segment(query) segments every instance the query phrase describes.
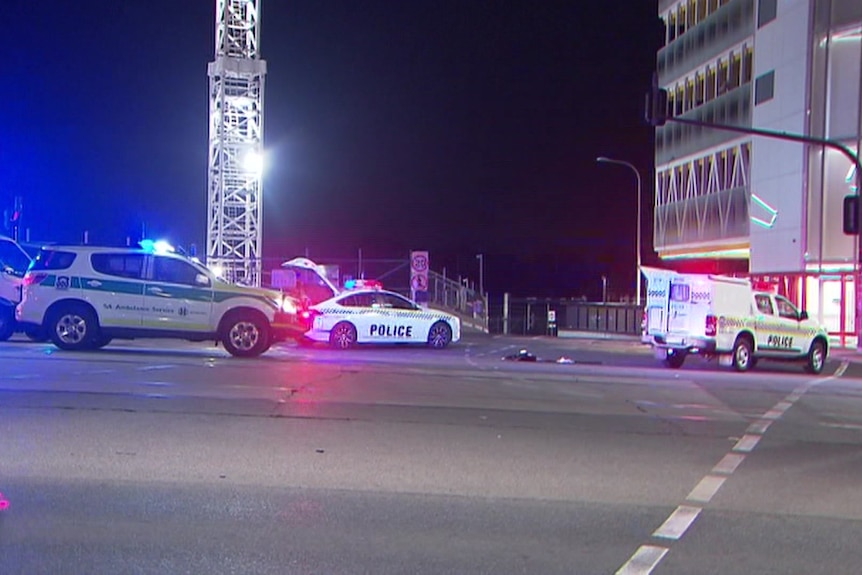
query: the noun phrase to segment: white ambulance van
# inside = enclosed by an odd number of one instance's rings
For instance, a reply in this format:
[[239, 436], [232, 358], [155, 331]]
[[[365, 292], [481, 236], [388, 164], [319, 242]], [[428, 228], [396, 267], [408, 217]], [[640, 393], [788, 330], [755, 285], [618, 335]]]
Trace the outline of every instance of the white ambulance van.
[[807, 371], [817, 374], [823, 370], [829, 349], [827, 333], [818, 323], [810, 319], [805, 311], [800, 311], [787, 299], [777, 294], [755, 290], [748, 279], [704, 274], [694, 274], [644, 267], [642, 271], [647, 280], [644, 336], [654, 350], [656, 357], [670, 367], [679, 369], [689, 355], [699, 355], [708, 359], [718, 358], [721, 365], [732, 365], [737, 371], [745, 371], [754, 367], [759, 359], [802, 361]]

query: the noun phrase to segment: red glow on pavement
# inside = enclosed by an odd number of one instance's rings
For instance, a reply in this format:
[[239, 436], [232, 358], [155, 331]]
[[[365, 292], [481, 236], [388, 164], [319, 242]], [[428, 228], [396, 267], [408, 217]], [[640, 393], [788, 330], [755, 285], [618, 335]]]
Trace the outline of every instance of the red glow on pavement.
[[0, 493], [0, 511], [6, 510], [9, 506], [10, 505], [9, 501], [4, 498], [2, 493]]

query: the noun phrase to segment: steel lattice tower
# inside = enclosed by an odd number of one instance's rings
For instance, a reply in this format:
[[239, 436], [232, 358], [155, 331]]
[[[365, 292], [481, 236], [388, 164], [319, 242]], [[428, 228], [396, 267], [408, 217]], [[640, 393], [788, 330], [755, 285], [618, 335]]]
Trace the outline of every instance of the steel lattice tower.
[[262, 269], [262, 227], [263, 219], [262, 176], [265, 61], [259, 57], [260, 0], [216, 0], [216, 24], [215, 61], [208, 65], [209, 87], [209, 143], [207, 241], [207, 264], [211, 267], [220, 267], [228, 280], [251, 285], [260, 285]]

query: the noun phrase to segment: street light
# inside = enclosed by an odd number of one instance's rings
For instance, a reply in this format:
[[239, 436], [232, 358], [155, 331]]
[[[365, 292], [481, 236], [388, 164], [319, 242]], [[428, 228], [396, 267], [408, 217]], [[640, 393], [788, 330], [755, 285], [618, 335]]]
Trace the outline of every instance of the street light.
[[641, 280], [640, 276], [641, 260], [641, 224], [642, 194], [641, 177], [639, 172], [635, 166], [629, 162], [601, 156], [595, 159], [599, 163], [613, 164], [625, 166], [632, 170], [635, 174], [637, 181], [637, 213], [636, 236], [636, 302], [639, 306], [641, 302]]

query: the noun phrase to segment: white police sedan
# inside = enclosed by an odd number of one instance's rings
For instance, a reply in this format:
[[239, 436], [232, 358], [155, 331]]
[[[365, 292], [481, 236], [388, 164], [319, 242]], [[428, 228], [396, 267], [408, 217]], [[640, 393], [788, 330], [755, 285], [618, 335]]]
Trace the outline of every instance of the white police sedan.
[[441, 349], [460, 339], [460, 320], [457, 316], [441, 311], [423, 308], [398, 293], [380, 289], [360, 289], [345, 292], [312, 306], [304, 314], [310, 328], [305, 334], [306, 340], [329, 343], [335, 349], [348, 349], [356, 344], [375, 343], [421, 343], [433, 348]]

